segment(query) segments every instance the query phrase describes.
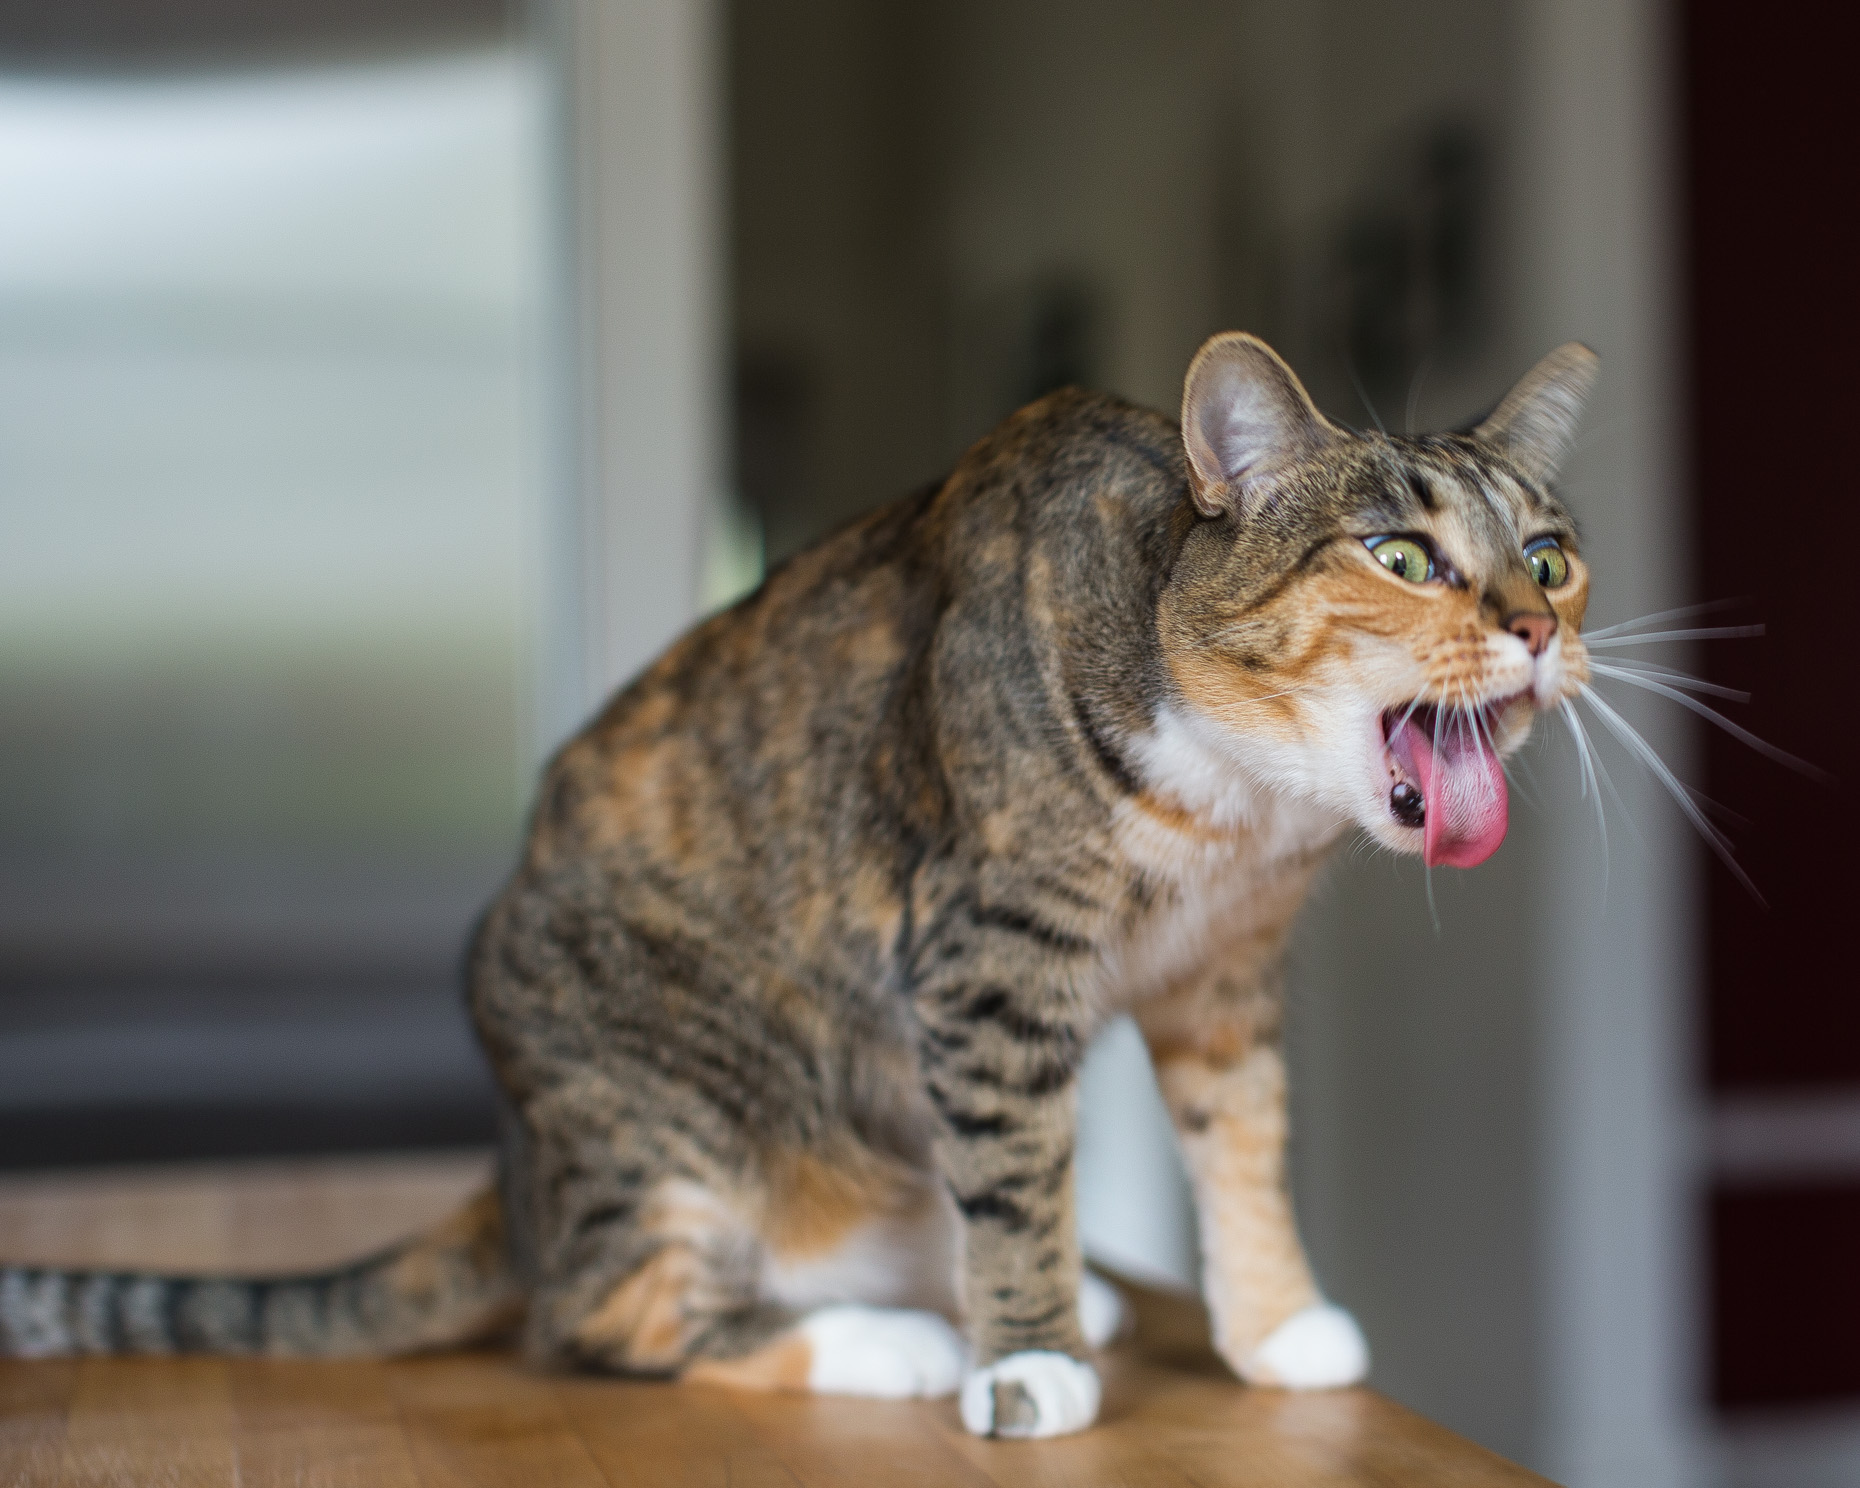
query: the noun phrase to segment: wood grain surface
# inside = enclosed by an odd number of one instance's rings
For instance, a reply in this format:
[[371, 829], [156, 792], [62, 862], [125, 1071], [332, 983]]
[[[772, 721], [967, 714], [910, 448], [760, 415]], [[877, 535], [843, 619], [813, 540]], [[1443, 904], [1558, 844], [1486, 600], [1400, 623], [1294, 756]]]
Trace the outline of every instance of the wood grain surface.
[[[1040, 1443], [981, 1442], [961, 1431], [952, 1402], [898, 1404], [533, 1374], [502, 1353], [451, 1354], [393, 1361], [323, 1363], [184, 1358], [0, 1362], [0, 1485], [207, 1486], [226, 1488], [657, 1488], [870, 1488], [871, 1484], [1071, 1488], [1102, 1484], [1141, 1488], [1301, 1488], [1305, 1485], [1525, 1485], [1545, 1482], [1366, 1389], [1303, 1394], [1240, 1387], [1210, 1351], [1202, 1312], [1189, 1300], [1127, 1288], [1138, 1309], [1136, 1336], [1104, 1355], [1105, 1403], [1100, 1425], [1078, 1436]], [[485, 1178], [487, 1158], [471, 1155], [0, 1178], [0, 1260], [252, 1271], [328, 1263], [436, 1219]]]

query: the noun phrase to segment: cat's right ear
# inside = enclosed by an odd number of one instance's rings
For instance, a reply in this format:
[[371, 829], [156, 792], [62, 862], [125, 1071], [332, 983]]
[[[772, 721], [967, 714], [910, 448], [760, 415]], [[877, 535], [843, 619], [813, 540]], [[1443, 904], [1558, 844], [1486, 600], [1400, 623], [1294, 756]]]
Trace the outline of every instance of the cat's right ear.
[[1211, 338], [1200, 349], [1186, 374], [1181, 423], [1190, 469], [1190, 492], [1195, 505], [1204, 516], [1245, 515], [1275, 476], [1339, 436], [1339, 431], [1324, 419], [1293, 372], [1264, 342], [1247, 333], [1229, 332]]
[[1574, 446], [1578, 420], [1599, 371], [1599, 360], [1590, 347], [1571, 341], [1549, 353], [1510, 391], [1495, 411], [1473, 431], [1475, 438], [1499, 450], [1536, 483], [1547, 486]]

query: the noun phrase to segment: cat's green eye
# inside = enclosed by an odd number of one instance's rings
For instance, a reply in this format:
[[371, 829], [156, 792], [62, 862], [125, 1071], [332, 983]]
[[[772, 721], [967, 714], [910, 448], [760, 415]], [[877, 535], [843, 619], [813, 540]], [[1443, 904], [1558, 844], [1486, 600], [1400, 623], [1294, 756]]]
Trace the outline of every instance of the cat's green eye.
[[1525, 558], [1533, 578], [1542, 588], [1551, 589], [1559, 587], [1568, 580], [1570, 569], [1568, 557], [1554, 539], [1541, 539], [1526, 550]]
[[1391, 537], [1373, 541], [1370, 545], [1371, 555], [1393, 574], [1414, 583], [1424, 583], [1434, 575], [1433, 563], [1428, 550], [1417, 540], [1404, 537]]

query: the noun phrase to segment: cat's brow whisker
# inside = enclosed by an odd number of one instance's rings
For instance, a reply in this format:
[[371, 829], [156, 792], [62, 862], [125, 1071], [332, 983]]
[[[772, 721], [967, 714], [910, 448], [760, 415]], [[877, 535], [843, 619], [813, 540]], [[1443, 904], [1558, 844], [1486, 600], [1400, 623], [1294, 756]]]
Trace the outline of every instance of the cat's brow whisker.
[[1363, 383], [1357, 372], [1353, 358], [1346, 356], [1346, 366], [1356, 391], [1380, 434], [1387, 439], [1387, 430], [1380, 416], [1370, 399]]
[[1406, 405], [1406, 433], [1411, 436], [1415, 433], [1415, 428], [1421, 391], [1425, 378], [1430, 366], [1431, 357], [1423, 356], [1417, 365], [1411, 379]]
[[1583, 639], [1606, 638], [1636, 631], [1643, 627], [1717, 612], [1744, 602], [1743, 598], [1730, 598], [1689, 605], [1652, 613], [1605, 627], [1583, 632]]
[[1619, 678], [1629, 674], [1652, 676], [1673, 686], [1704, 693], [1740, 703], [1749, 703], [1751, 695], [1745, 691], [1710, 682], [1663, 665], [1638, 659], [1614, 658], [1607, 662], [1591, 660], [1589, 664], [1593, 672]]
[[1770, 744], [1707, 705], [1659, 679], [1622, 670], [1597, 666], [1595, 671], [1673, 700], [1716, 725], [1735, 738], [1765, 756], [1825, 785], [1834, 784], [1833, 777], [1819, 768]]
[[1742, 638], [1762, 636], [1766, 630], [1762, 624], [1742, 626], [1710, 627], [1664, 631], [1626, 636], [1591, 636], [1583, 633], [1580, 637], [1586, 647], [1592, 650], [1674, 641]]
[[1728, 840], [1692, 798], [1691, 793], [1653, 749], [1632, 726], [1590, 687], [1584, 686], [1580, 694], [1619, 741], [1640, 759], [1668, 791], [1676, 803], [1739, 883], [1760, 903], [1766, 903], [1749, 876], [1737, 862]]

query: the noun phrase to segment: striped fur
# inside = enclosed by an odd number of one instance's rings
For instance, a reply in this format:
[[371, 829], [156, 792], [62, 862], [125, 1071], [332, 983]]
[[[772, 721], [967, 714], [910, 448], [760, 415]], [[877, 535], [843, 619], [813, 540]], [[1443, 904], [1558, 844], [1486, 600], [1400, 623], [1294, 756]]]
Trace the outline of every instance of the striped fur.
[[[971, 449], [946, 481], [868, 516], [777, 570], [750, 598], [692, 630], [563, 748], [547, 768], [522, 863], [478, 926], [469, 960], [470, 1006], [514, 1116], [502, 1174], [509, 1274], [488, 1262], [492, 1217], [463, 1250], [440, 1243], [309, 1282], [185, 1283], [11, 1272], [0, 1292], [0, 1333], [12, 1351], [179, 1347], [310, 1352], [417, 1347], [478, 1328], [521, 1287], [536, 1360], [645, 1374], [701, 1373], [764, 1385], [816, 1381], [789, 1278], [805, 1276], [812, 1301], [906, 1301], [909, 1249], [944, 1245], [959, 1255], [955, 1288], [913, 1302], [963, 1312], [975, 1360], [1082, 1354], [1072, 1182], [1075, 1078], [1087, 1043], [1110, 1016], [1137, 1013], [1198, 1183], [1219, 1343], [1242, 1373], [1270, 1333], [1318, 1299], [1284, 1199], [1279, 967], [1291, 922], [1328, 849], [1352, 827], [1410, 853], [1421, 833], [1391, 818], [1381, 715], [1414, 700], [1490, 704], [1505, 749], [1584, 674], [1578, 629], [1586, 583], [1568, 515], [1545, 487], [1590, 372], [1586, 352], [1558, 352], [1476, 432], [1407, 439], [1351, 434], [1321, 420], [1283, 364], [1251, 337], [1210, 342], [1190, 372], [1183, 425], [1103, 396], [1065, 390], [1024, 409]], [[1426, 533], [1448, 565], [1442, 584], [1406, 585], [1370, 558], [1362, 539], [1386, 531]], [[1562, 539], [1576, 577], [1551, 596], [1530, 581], [1521, 543], [1543, 531]], [[1545, 655], [1532, 657], [1507, 628], [1523, 610], [1562, 622]], [[436, 1256], [426, 1292], [401, 1285], [409, 1254]]]
[[138, 1273], [22, 1267], [0, 1268], [0, 1356], [43, 1357], [77, 1354], [212, 1354], [292, 1356], [337, 1356], [408, 1352], [483, 1337], [514, 1321], [521, 1299], [507, 1265], [501, 1206], [488, 1192], [426, 1236], [325, 1273], [273, 1277], [173, 1277]]

